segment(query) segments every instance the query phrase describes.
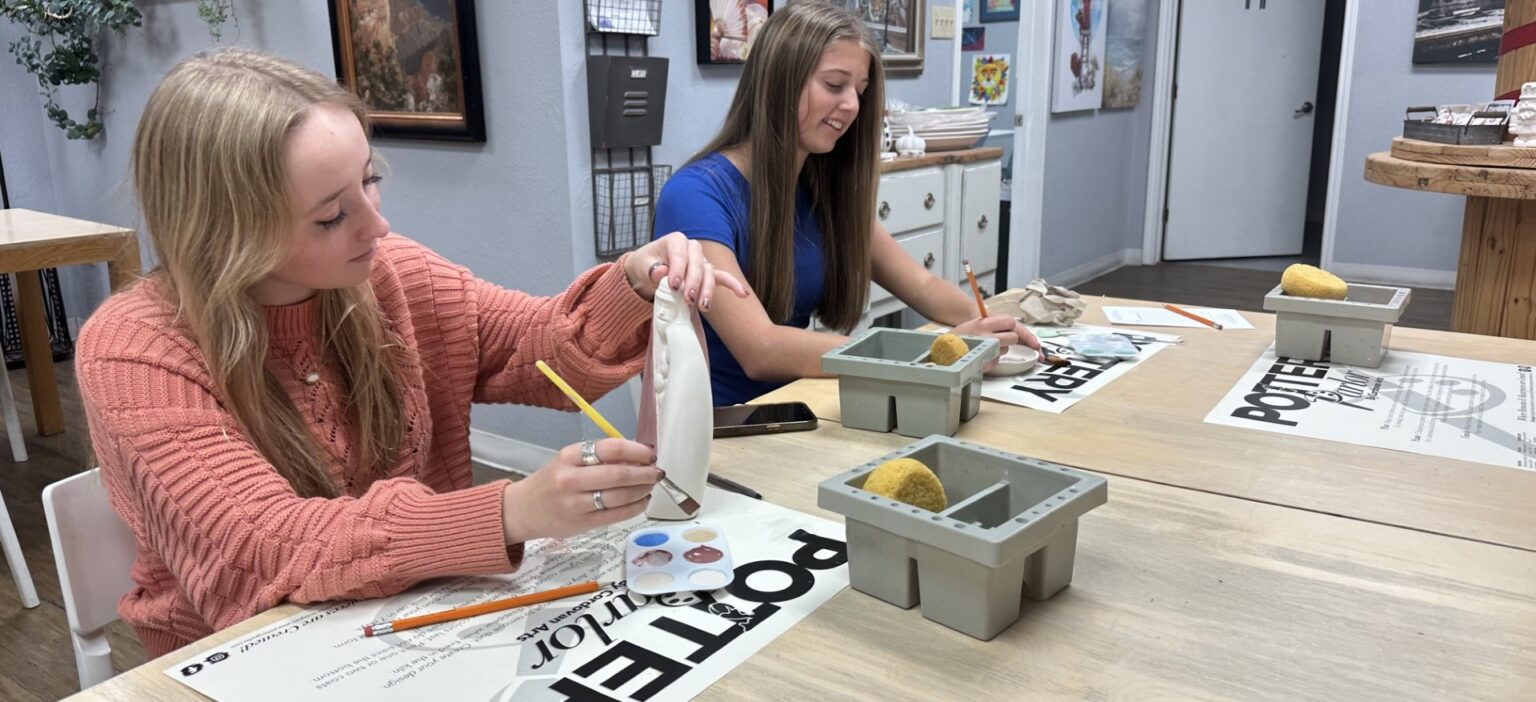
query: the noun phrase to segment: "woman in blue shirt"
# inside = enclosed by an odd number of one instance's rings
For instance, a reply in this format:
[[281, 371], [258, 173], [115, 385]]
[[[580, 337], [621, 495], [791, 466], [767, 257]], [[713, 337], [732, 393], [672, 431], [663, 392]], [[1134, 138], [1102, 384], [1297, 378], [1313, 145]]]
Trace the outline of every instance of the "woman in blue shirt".
[[[878, 49], [854, 14], [823, 3], [799, 2], [773, 13], [754, 42], [723, 127], [705, 148], [667, 182], [658, 200], [653, 235], [680, 231], [700, 245], [707, 262], [748, 282], [754, 296], [712, 299], [707, 290], [697, 302], [705, 317], [715, 405], [743, 403], [800, 377], [821, 376], [820, 356], [848, 339], [844, 336], [808, 330], [813, 313], [829, 328], [850, 330], [866, 308], [870, 281], [877, 283], [929, 319], [955, 327], [957, 333], [998, 337], [1002, 344], [1039, 344], [1023, 325], [1007, 315], [974, 319], [975, 301], [956, 286], [934, 275], [904, 252], [874, 216], [885, 82]], [[692, 302], [698, 291], [684, 291]]]

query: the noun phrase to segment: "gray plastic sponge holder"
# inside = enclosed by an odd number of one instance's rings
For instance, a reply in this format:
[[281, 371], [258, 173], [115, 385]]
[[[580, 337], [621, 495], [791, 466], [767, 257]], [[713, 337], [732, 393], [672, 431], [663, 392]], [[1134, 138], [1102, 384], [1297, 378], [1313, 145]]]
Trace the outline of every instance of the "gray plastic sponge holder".
[[[819, 483], [818, 506], [845, 515], [851, 587], [905, 609], [919, 603], [926, 618], [982, 640], [990, 640], [1019, 618], [1023, 596], [1043, 601], [1067, 586], [1072, 579], [1079, 517], [1108, 500], [1106, 479], [1067, 467], [941, 436], [935, 435]], [[868, 474], [885, 461], [911, 457], [930, 467], [944, 486], [951, 505], [938, 514], [862, 490]]]
[[822, 355], [822, 370], [838, 375], [842, 425], [851, 428], [895, 433], [916, 438], [934, 434], [955, 435], [961, 422], [973, 418], [980, 409], [982, 372], [985, 365], [1001, 355], [997, 339], [962, 336], [970, 351], [948, 367], [927, 362], [927, 353], [940, 333], [875, 327]]
[[1393, 324], [1398, 322], [1410, 299], [1410, 289], [1399, 287], [1350, 284], [1345, 300], [1334, 300], [1288, 296], [1279, 285], [1265, 296], [1264, 309], [1276, 312], [1276, 356], [1313, 361], [1329, 360], [1338, 364], [1374, 368], [1379, 366], [1387, 350]]

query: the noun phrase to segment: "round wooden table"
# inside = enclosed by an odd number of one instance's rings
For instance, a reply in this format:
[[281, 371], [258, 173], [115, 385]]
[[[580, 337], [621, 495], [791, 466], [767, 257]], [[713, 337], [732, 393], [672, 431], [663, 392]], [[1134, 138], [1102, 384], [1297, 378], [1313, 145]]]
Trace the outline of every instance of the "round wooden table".
[[1400, 138], [1394, 139], [1391, 152], [1371, 154], [1366, 161], [1365, 178], [1370, 182], [1395, 187], [1467, 196], [1452, 320], [1453, 331], [1536, 340], [1536, 195], [1536, 147], [1446, 145]]

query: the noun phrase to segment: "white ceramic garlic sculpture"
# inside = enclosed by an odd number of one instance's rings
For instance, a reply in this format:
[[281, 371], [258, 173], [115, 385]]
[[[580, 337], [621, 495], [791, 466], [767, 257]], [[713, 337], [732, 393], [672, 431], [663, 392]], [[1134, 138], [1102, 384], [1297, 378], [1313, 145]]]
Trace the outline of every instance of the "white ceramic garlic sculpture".
[[[703, 507], [713, 434], [713, 407], [711, 385], [701, 323], [696, 312], [686, 304], [681, 296], [671, 290], [668, 279], [663, 279], [655, 292], [652, 326], [636, 439], [655, 448], [658, 466], [665, 470], [668, 478]], [[667, 520], [691, 519], [696, 513], [686, 512], [661, 484], [654, 489], [646, 515], [652, 518]]]
[[916, 136], [911, 127], [907, 127], [907, 135], [897, 138], [895, 146], [899, 156], [904, 157], [916, 157], [925, 155], [926, 142], [921, 138]]

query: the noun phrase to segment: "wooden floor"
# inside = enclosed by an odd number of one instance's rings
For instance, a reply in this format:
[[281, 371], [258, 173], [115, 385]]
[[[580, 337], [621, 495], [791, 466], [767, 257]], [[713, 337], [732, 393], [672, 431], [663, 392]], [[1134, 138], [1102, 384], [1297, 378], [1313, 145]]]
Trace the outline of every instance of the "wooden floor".
[[[24, 371], [10, 372], [31, 457], [26, 463], [16, 464], [0, 441], [0, 491], [9, 509], [43, 604], [31, 610], [21, 608], [8, 567], [0, 566], [0, 682], [0, 699], [9, 702], [53, 701], [77, 691], [75, 666], [40, 496], [45, 486], [93, 465], [85, 425], [69, 363], [57, 367], [67, 429], [63, 435], [44, 438], [36, 436]], [[1168, 264], [1152, 267], [1126, 267], [1076, 288], [1084, 294], [1163, 300], [1194, 305], [1260, 310], [1263, 294], [1272, 288], [1279, 276], [1272, 272], [1189, 264]], [[1416, 290], [1403, 325], [1439, 329], [1448, 329], [1451, 294], [1445, 291]], [[114, 662], [119, 671], [138, 665], [146, 658], [131, 630], [120, 622], [108, 627]], [[477, 471], [477, 482], [493, 476]]]

